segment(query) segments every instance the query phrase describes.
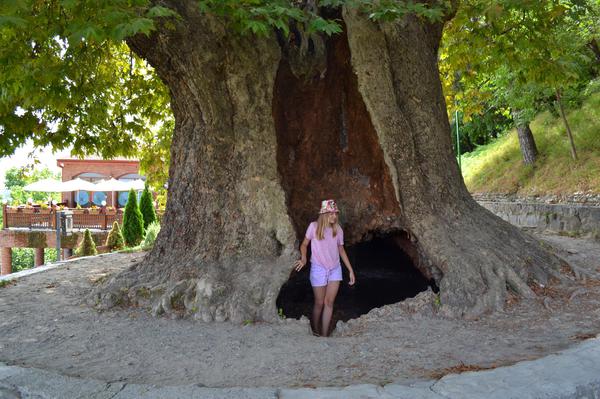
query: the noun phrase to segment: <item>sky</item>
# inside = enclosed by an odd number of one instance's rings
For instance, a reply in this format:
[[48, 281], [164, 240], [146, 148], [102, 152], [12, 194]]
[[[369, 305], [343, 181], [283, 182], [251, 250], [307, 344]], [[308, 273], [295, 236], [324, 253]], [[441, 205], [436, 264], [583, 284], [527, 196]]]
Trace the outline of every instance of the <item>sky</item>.
[[[20, 167], [32, 164], [33, 158], [29, 156], [34, 148], [30, 141], [26, 145], [16, 150], [15, 154], [9, 157], [0, 158], [0, 191], [4, 191], [4, 186], [5, 174], [8, 169], [15, 166]], [[70, 150], [66, 150], [53, 153], [51, 147], [47, 147], [42, 149], [36, 149], [34, 153], [36, 155], [40, 162], [36, 167], [41, 168], [47, 167], [54, 172], [59, 172], [61, 169], [57, 166], [56, 159], [61, 158], [70, 158]]]

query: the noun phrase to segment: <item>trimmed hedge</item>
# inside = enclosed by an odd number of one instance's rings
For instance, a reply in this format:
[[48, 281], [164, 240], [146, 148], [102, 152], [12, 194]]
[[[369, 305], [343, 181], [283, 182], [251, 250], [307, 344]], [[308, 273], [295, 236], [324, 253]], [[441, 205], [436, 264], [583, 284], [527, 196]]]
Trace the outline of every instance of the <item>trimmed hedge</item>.
[[125, 246], [125, 241], [121, 230], [119, 225], [117, 221], [114, 221], [112, 228], [109, 233], [106, 240], [106, 244], [110, 251], [123, 249]]
[[76, 251], [76, 255], [81, 256], [88, 256], [97, 255], [97, 251], [95, 243], [88, 228], [87, 230], [86, 228], [83, 239]]

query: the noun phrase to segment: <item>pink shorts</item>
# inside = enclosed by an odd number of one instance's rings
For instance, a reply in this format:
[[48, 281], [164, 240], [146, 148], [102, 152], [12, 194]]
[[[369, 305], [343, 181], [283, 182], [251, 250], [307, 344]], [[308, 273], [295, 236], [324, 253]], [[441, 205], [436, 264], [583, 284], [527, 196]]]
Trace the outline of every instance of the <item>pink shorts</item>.
[[312, 262], [310, 272], [310, 282], [313, 287], [320, 287], [325, 286], [331, 281], [342, 281], [342, 272], [341, 265], [336, 266], [332, 269], [328, 269]]

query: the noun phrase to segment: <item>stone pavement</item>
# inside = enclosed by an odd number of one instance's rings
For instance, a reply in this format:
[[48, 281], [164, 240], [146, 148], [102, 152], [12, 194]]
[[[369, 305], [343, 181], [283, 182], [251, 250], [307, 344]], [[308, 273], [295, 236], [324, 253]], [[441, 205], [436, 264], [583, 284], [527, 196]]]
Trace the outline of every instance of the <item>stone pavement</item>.
[[158, 386], [133, 384], [116, 381], [110, 382], [69, 377], [38, 369], [10, 366], [0, 363], [0, 399], [69, 399], [73, 398], [114, 399], [173, 399], [177, 398], [236, 399], [299, 399], [303, 398], [318, 399], [332, 399], [336, 398], [351, 399], [425, 399], [470, 399], [474, 398], [497, 399], [527, 399], [531, 398], [558, 399], [577, 398], [600, 399], [600, 338], [598, 337], [581, 343], [570, 349], [532, 361], [526, 361], [510, 366], [484, 371], [448, 375], [437, 381], [423, 382], [410, 386], [395, 384], [380, 386], [366, 384], [335, 388], [209, 388], [198, 385], [174, 386]]

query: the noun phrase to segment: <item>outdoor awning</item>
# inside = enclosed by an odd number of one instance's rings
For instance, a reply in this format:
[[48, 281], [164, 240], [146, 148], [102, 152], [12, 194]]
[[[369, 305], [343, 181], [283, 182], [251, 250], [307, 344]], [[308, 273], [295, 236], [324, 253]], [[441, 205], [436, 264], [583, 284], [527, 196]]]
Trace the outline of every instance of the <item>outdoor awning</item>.
[[63, 182], [53, 179], [44, 179], [27, 185], [23, 187], [23, 191], [46, 192], [62, 192], [61, 188], [63, 184]]
[[138, 179], [131, 181], [123, 181], [112, 178], [108, 180], [102, 180], [95, 184], [77, 177], [76, 179], [62, 182], [54, 179], [44, 179], [30, 184], [23, 187], [23, 190], [27, 191], [48, 192], [61, 192], [84, 191], [103, 192], [120, 191], [128, 191], [131, 189], [138, 191], [144, 190], [145, 186], [144, 180]]
[[113, 178], [107, 180], [102, 180], [95, 184], [95, 187], [93, 191], [107, 192], [116, 191], [129, 191], [130, 187], [129, 183], [124, 181], [120, 181]]
[[145, 181], [141, 179], [137, 179], [127, 183], [129, 187], [128, 190], [131, 189], [135, 190], [136, 191], [140, 191], [144, 190], [145, 186]]

